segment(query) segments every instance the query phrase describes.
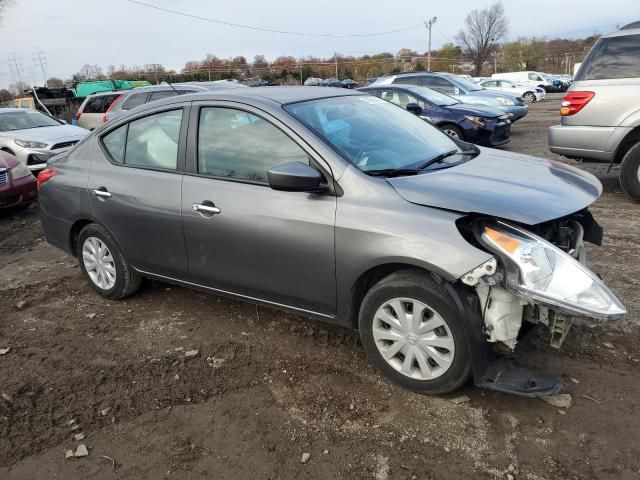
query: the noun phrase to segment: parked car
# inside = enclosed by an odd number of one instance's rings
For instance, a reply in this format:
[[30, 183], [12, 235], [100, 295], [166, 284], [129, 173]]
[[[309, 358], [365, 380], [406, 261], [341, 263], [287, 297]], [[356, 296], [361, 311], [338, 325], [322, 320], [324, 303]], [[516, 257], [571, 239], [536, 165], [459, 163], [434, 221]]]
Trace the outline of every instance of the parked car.
[[343, 86], [340, 80], [336, 78], [332, 77], [327, 79], [323, 80], [322, 86], [333, 87], [341, 88]]
[[461, 102], [469, 104], [491, 106], [499, 109], [508, 115], [512, 123], [525, 116], [528, 111], [528, 106], [522, 97], [506, 93], [499, 93], [486, 90], [472, 82], [456, 76], [444, 73], [418, 72], [380, 77], [368, 86], [376, 86], [394, 84], [417, 85], [424, 86], [453, 97]]
[[408, 85], [392, 85], [380, 88], [366, 87], [359, 89], [389, 101], [416, 114], [426, 121], [439, 128], [445, 133], [453, 138], [480, 145], [493, 147], [505, 144], [510, 141], [510, 122], [506, 114], [499, 110], [489, 107], [464, 104], [453, 98], [425, 87]]
[[351, 79], [343, 79], [341, 82], [341, 86], [344, 88], [353, 89], [358, 87], [358, 83], [355, 81]]
[[575, 158], [590, 162], [606, 162], [611, 166], [620, 164], [620, 184], [627, 195], [640, 202], [640, 27], [631, 25], [604, 36], [597, 41], [585, 58], [561, 104], [561, 124], [549, 127], [549, 145], [551, 151], [569, 158]]
[[247, 78], [246, 85], [250, 87], [254, 87], [265, 86], [269, 85], [269, 82], [258, 77], [253, 77], [248, 79]]
[[323, 79], [314, 77], [308, 77], [304, 82], [304, 86], [322, 86], [323, 84]]
[[76, 256], [85, 279], [102, 296], [116, 300], [134, 294], [143, 276], [291, 311], [358, 329], [366, 352], [384, 374], [405, 388], [424, 393], [444, 393], [462, 386], [471, 375], [479, 386], [529, 395], [556, 393], [560, 388], [559, 380], [494, 359], [491, 344], [511, 350], [515, 347], [523, 321], [551, 326], [551, 344], [560, 346], [573, 318], [620, 319], [626, 310], [595, 273], [585, 267], [583, 241], [600, 244], [603, 232], [587, 209], [603, 190], [593, 175], [571, 166], [459, 142], [405, 110], [361, 91], [295, 87], [260, 87], [171, 98], [145, 105], [112, 121], [66, 155], [56, 157], [38, 177], [42, 225], [48, 242]]
[[87, 97], [76, 114], [76, 119], [79, 126], [92, 130], [120, 115], [126, 111], [146, 103], [177, 95], [228, 88], [246, 88], [246, 86], [234, 81], [222, 80], [207, 82], [187, 82], [173, 85], [165, 84], [113, 92], [101, 92]]
[[53, 156], [63, 152], [73, 146], [85, 137], [90, 132], [82, 128], [65, 124], [66, 123], [35, 110], [26, 109], [0, 108], [0, 150], [7, 152], [15, 156], [33, 172], [44, 168], [48, 159]]
[[509, 72], [495, 73], [490, 77], [493, 79], [504, 79], [516, 82], [534, 82], [537, 86], [543, 88], [547, 93], [553, 89], [553, 85], [541, 72], [531, 71], [519, 71], [517, 72]]
[[523, 98], [527, 103], [531, 103], [544, 100], [546, 97], [546, 93], [544, 89], [533, 84], [528, 84], [524, 85], [505, 79], [492, 79], [479, 82], [478, 85], [488, 90], [497, 91], [502, 91], [511, 92]]
[[14, 156], [4, 151], [0, 151], [0, 211], [12, 208], [29, 205], [37, 199], [36, 179], [29, 168]]

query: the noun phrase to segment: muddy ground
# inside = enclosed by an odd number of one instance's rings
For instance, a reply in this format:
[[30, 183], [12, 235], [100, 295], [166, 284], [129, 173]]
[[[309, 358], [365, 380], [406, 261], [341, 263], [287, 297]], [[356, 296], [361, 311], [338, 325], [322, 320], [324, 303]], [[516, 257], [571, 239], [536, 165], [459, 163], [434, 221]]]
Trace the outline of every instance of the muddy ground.
[[[592, 210], [605, 228], [604, 247], [588, 249], [590, 262], [628, 307], [628, 320], [604, 325], [580, 324], [573, 329], [561, 351], [548, 347], [546, 331], [535, 331], [518, 346], [518, 359], [564, 377], [574, 403], [567, 409], [556, 408], [539, 399], [521, 398], [468, 386], [453, 396], [425, 397], [404, 391], [382, 378], [369, 364], [355, 332], [228, 299], [154, 282], [126, 301], [110, 302], [98, 297], [82, 278], [74, 260], [43, 242], [36, 208], [0, 217], [0, 347], [12, 348], [0, 361], [0, 479], [192, 479], [289, 478], [462, 479], [640, 479], [640, 326], [639, 273], [640, 207], [622, 195], [614, 173], [608, 176], [604, 168], [583, 167], [598, 174], [605, 186], [605, 193]], [[530, 115], [515, 125], [509, 150], [551, 157], [547, 149], [546, 127], [557, 121], [558, 97], [532, 106]], [[76, 448], [81, 442], [89, 448], [88, 457], [64, 460], [65, 450]], [[450, 400], [463, 393], [471, 399], [458, 405]], [[307, 464], [300, 463], [303, 452], [311, 455]], [[80, 443], [72, 438], [77, 432], [86, 435]], [[184, 355], [189, 350], [199, 351], [193, 358]]]

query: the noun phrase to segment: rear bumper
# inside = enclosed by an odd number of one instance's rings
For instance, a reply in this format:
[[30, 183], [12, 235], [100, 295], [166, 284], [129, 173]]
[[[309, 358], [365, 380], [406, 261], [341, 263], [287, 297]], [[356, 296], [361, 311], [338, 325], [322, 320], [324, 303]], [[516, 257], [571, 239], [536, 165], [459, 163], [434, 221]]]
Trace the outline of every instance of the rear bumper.
[[613, 127], [574, 126], [562, 125], [555, 125], [548, 128], [548, 140], [550, 151], [557, 154], [570, 158], [579, 158], [605, 162], [611, 161], [613, 157], [615, 148], [609, 148], [611, 141], [616, 135], [618, 129]]
[[8, 183], [0, 186], [0, 210], [8, 209], [22, 205], [31, 203], [37, 199], [37, 183], [35, 178], [30, 176], [30, 178], [26, 178], [15, 181], [11, 181]]
[[72, 226], [71, 223], [52, 215], [46, 213], [44, 209], [40, 207], [40, 219], [45, 236], [46, 241], [50, 244], [70, 254], [75, 256], [75, 252], [71, 251], [70, 235]]

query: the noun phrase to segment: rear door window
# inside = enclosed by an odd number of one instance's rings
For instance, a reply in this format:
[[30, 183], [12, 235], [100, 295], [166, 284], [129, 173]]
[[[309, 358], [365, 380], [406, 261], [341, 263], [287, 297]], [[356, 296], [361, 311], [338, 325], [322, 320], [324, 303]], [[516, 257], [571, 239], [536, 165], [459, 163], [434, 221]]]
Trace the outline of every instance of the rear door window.
[[420, 83], [420, 78], [417, 76], [411, 76], [407, 77], [400, 77], [396, 78], [393, 82], [395, 84], [400, 84], [419, 85]]
[[580, 68], [578, 73], [575, 78], [576, 81], [585, 80], [615, 79], [630, 78], [640, 78], [640, 35], [631, 35], [603, 38], [599, 39], [587, 56]]
[[150, 102], [170, 97], [178, 95], [177, 94], [177, 92], [172, 90], [165, 90], [163, 91], [153, 92], [150, 97], [149, 102]]
[[137, 93], [130, 96], [125, 101], [122, 106], [122, 110], [129, 110], [138, 106], [143, 105], [146, 101], [148, 93], [144, 92], [145, 93]]
[[431, 76], [422, 77], [422, 81], [421, 85], [426, 86], [441, 93], [450, 94], [455, 94], [455, 88], [453, 84], [447, 80], [443, 78]]
[[102, 143], [112, 161], [123, 164], [154, 169], [173, 170], [177, 169], [178, 150], [182, 120], [183, 109], [162, 112], [134, 120], [111, 131], [102, 137]]
[[114, 101], [119, 98], [120, 94], [116, 94], [112, 95], [99, 95], [88, 99], [88, 100], [83, 110], [83, 113], [89, 113], [104, 114], [109, 108]]

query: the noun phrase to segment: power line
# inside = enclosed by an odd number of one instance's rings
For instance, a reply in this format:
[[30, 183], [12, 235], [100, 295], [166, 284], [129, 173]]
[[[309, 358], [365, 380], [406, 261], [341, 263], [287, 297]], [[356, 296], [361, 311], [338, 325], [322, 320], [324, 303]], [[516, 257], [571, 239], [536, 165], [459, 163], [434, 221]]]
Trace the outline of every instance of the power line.
[[317, 37], [332, 37], [336, 38], [359, 37], [368, 37], [388, 35], [418, 28], [423, 26], [422, 23], [388, 31], [368, 33], [340, 34], [316, 33], [310, 33], [291, 31], [273, 29], [248, 25], [234, 23], [217, 19], [209, 18], [169, 9], [146, 3], [135, 0], [125, 0], [126, 2], [142, 6], [164, 12], [185, 17], [233, 27], [266, 32], [298, 36]]
[[[46, 57], [44, 53], [37, 47], [33, 55], [34, 67], [39, 66], [41, 70], [43, 78], [44, 86], [47, 87], [47, 77], [45, 71], [45, 66], [47, 66]], [[34, 82], [35, 84], [35, 77]]]

